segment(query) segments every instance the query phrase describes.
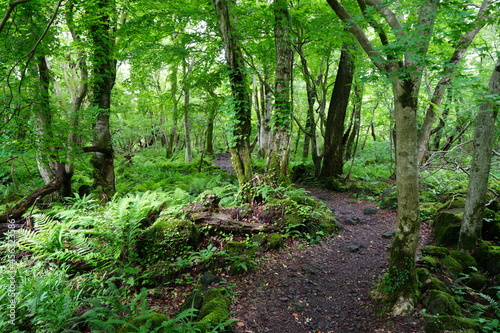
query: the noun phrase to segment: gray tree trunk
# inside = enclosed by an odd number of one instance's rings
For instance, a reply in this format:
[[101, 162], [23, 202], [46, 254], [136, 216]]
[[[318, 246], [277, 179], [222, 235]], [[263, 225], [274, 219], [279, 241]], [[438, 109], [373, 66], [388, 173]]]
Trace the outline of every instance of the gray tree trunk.
[[[459, 247], [461, 251], [472, 252], [477, 244], [477, 241], [481, 239], [482, 223], [486, 199], [489, 175], [495, 132], [495, 124], [500, 106], [498, 100], [487, 100], [482, 103], [477, 118], [473, 141], [472, 162], [470, 171], [469, 182], [464, 214], [459, 236]], [[495, 66], [489, 82], [489, 88], [491, 95], [500, 96], [500, 58]]]

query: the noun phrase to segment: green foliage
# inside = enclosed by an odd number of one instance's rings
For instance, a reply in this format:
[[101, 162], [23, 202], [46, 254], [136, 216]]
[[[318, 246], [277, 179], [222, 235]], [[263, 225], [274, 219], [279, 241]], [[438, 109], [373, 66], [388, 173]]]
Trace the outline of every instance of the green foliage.
[[0, 266], [0, 287], [5, 291], [13, 286], [11, 278], [15, 278], [15, 327], [9, 324], [10, 302], [14, 299], [6, 291], [0, 295], [0, 332], [34, 332], [49, 333], [58, 332], [65, 328], [71, 321], [78, 308], [82, 304], [81, 295], [81, 289], [70, 281], [67, 274], [68, 267], [60, 268], [53, 264], [47, 264], [43, 262], [37, 262], [33, 264], [25, 263], [16, 264], [15, 271], [8, 271], [5, 266]]

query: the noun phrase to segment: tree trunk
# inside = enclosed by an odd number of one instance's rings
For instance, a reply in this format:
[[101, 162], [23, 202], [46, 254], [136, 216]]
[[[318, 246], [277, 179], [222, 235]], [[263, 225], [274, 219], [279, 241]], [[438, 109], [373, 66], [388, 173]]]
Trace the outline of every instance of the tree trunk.
[[232, 136], [230, 142], [230, 151], [232, 164], [238, 179], [240, 188], [243, 189], [251, 180], [253, 176], [250, 145], [249, 137], [251, 132], [251, 107], [250, 96], [248, 90], [243, 57], [239, 44], [239, 37], [236, 29], [233, 25], [234, 20], [230, 13], [230, 5], [228, 0], [213, 0], [218, 17], [218, 24], [225, 50], [226, 60], [229, 72], [229, 77], [234, 111]]
[[[103, 148], [113, 152], [109, 120], [110, 118], [111, 94], [115, 82], [116, 72], [116, 62], [113, 57], [114, 41], [110, 25], [110, 15], [113, 5], [112, 0], [98, 0], [95, 8], [96, 12], [93, 13], [97, 19], [90, 24], [90, 35], [93, 42], [94, 53], [92, 60], [92, 83], [93, 93], [92, 106], [95, 110], [96, 116], [93, 127], [93, 146]], [[109, 198], [113, 196], [115, 192], [114, 154], [104, 154], [96, 151], [91, 160], [93, 167], [93, 178], [94, 182], [93, 187]]]
[[361, 120], [361, 113], [363, 97], [363, 87], [361, 83], [357, 83], [354, 87], [354, 93], [355, 99], [353, 103], [353, 110], [351, 124], [348, 131], [348, 137], [345, 146], [345, 156], [344, 160], [347, 161], [354, 157], [355, 152], [358, 140], [359, 140], [359, 136]]
[[190, 163], [193, 160], [192, 151], [191, 132], [189, 114], [190, 92], [189, 87], [184, 87], [183, 90], [184, 99], [183, 116], [184, 137], [185, 151], [185, 157], [184, 159], [186, 163]]
[[273, 2], [275, 23], [274, 26], [274, 32], [276, 52], [275, 98], [275, 103], [272, 116], [272, 123], [273, 129], [270, 149], [268, 155], [266, 168], [266, 172], [270, 180], [275, 184], [286, 183], [290, 183], [289, 170], [290, 146], [291, 141], [292, 107], [290, 100], [291, 89], [293, 54], [290, 32], [290, 19], [288, 11], [288, 2], [285, 0], [276, 0]]
[[[370, 41], [360, 25], [356, 23], [351, 14], [336, 0], [326, 0], [331, 7], [347, 26], [349, 31], [354, 35], [375, 66], [387, 75], [392, 84], [395, 108], [396, 130], [396, 152], [397, 156], [396, 171], [396, 180], [398, 204], [398, 225], [391, 251], [389, 267], [384, 280], [387, 300], [392, 303], [392, 312], [396, 315], [406, 314], [413, 311], [417, 290], [417, 283], [415, 269], [415, 258], [420, 227], [419, 212], [417, 127], [418, 96], [421, 77], [425, 63], [418, 61], [428, 53], [428, 49], [437, 12], [438, 0], [431, 0], [423, 1], [419, 8], [418, 21], [411, 30], [404, 29], [397, 14], [390, 9], [389, 5], [381, 5], [379, 1], [364, 1], [383, 16], [398, 42], [408, 44], [400, 54], [384, 54], [379, 52]], [[378, 36], [386, 36], [382, 27]], [[373, 25], [373, 21], [367, 17], [367, 23]], [[387, 40], [381, 39], [382, 44], [389, 44]], [[365, 17], [369, 14], [361, 8]]]
[[[470, 171], [469, 182], [464, 214], [459, 236], [459, 247], [461, 251], [472, 252], [481, 236], [483, 217], [486, 199], [493, 146], [495, 134], [495, 124], [500, 104], [497, 100], [490, 100], [482, 103], [477, 117], [473, 141], [472, 162]], [[495, 66], [489, 82], [489, 89], [492, 95], [500, 96], [500, 58]]]
[[174, 147], [176, 139], [177, 134], [178, 118], [178, 107], [179, 101], [177, 97], [178, 83], [178, 67], [174, 64], [172, 67], [170, 78], [171, 83], [170, 94], [172, 101], [173, 106], [172, 111], [172, 124], [169, 131], [167, 143], [166, 148], [166, 158], [171, 158], [174, 153]]
[[342, 48], [336, 79], [332, 93], [326, 122], [325, 127], [325, 138], [323, 160], [323, 164], [321, 174], [322, 177], [340, 177], [343, 173], [344, 149], [345, 148], [344, 135], [344, 126], [354, 74], [355, 64], [351, 52], [353, 52], [353, 46], [345, 42]]

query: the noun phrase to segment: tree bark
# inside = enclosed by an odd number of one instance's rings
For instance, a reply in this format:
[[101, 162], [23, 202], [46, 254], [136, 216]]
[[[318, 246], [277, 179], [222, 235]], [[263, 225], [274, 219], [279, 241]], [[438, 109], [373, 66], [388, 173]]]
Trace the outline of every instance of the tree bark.
[[[116, 62], [113, 57], [114, 41], [110, 25], [111, 25], [109, 14], [113, 5], [112, 0], [98, 0], [92, 10], [96, 18], [91, 24], [89, 30], [94, 49], [92, 61], [92, 85], [93, 93], [92, 106], [95, 110], [96, 116], [93, 126], [93, 146], [113, 151], [111, 139], [110, 125], [109, 121], [110, 117], [111, 93], [115, 82], [116, 72]], [[114, 161], [114, 154], [104, 154], [96, 151], [91, 160], [93, 167], [93, 188], [103, 193], [110, 199], [116, 191], [115, 186]]]
[[238, 179], [240, 188], [243, 189], [251, 180], [253, 176], [250, 145], [251, 121], [251, 106], [243, 57], [239, 43], [239, 38], [237, 30], [233, 24], [234, 20], [231, 15], [230, 10], [230, 4], [228, 0], [213, 0], [218, 17], [218, 24], [224, 46], [227, 65], [229, 72], [229, 78], [234, 109], [232, 137], [230, 141], [230, 151], [232, 164]]
[[353, 81], [355, 68], [354, 61], [352, 54], [354, 47], [345, 41], [342, 48], [336, 79], [332, 93], [325, 127], [325, 138], [323, 160], [323, 164], [321, 174], [322, 177], [340, 177], [343, 173], [343, 163], [345, 146], [344, 137], [344, 126], [351, 89]]
[[274, 27], [274, 35], [276, 51], [276, 67], [274, 99], [275, 103], [272, 116], [272, 124], [273, 128], [270, 148], [267, 159], [266, 172], [270, 180], [275, 184], [286, 183], [290, 183], [289, 168], [292, 116], [292, 107], [290, 99], [292, 76], [293, 51], [291, 42], [290, 27], [290, 19], [288, 9], [288, 2], [285, 0], [274, 0], [273, 5], [275, 22]]
[[[487, 192], [489, 175], [493, 150], [493, 146], [495, 134], [495, 124], [500, 106], [499, 100], [486, 100], [481, 105], [477, 118], [473, 141], [472, 162], [470, 172], [468, 189], [463, 219], [460, 230], [459, 237], [459, 249], [468, 252], [473, 252], [477, 243], [481, 238], [482, 224]], [[495, 66], [489, 82], [489, 88], [491, 95], [500, 96], [500, 58]]]

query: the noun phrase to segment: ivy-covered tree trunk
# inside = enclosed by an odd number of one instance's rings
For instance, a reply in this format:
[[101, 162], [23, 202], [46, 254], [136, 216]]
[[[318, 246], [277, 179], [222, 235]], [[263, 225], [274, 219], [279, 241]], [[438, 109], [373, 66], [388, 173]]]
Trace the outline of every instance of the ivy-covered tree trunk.
[[93, 167], [93, 188], [105, 194], [109, 199], [115, 194], [114, 154], [111, 140], [110, 121], [111, 92], [115, 82], [116, 72], [116, 62], [114, 58], [114, 38], [112, 33], [110, 16], [114, 9], [114, 2], [111, 0], [97, 0], [89, 11], [94, 18], [89, 29], [90, 35], [93, 43], [92, 74], [91, 82], [93, 91], [92, 108], [96, 115], [93, 126], [93, 148], [94, 154], [91, 160]]
[[290, 100], [293, 56], [293, 51], [291, 42], [290, 27], [290, 19], [288, 9], [288, 4], [286, 0], [275, 0], [273, 4], [275, 21], [274, 28], [274, 32], [276, 52], [275, 99], [275, 102], [272, 117], [272, 138], [267, 160], [266, 172], [271, 181], [277, 184], [290, 182], [289, 169], [292, 116], [292, 108]]
[[183, 116], [184, 138], [184, 147], [185, 145], [184, 161], [189, 164], [193, 158], [192, 152], [191, 131], [189, 112], [190, 102], [190, 91], [189, 87], [184, 86], [182, 90], [183, 90], [184, 101], [183, 110]]
[[229, 146], [232, 164], [235, 171], [241, 188], [251, 181], [253, 176], [249, 136], [251, 132], [251, 107], [249, 91], [248, 90], [243, 57], [239, 44], [239, 37], [236, 29], [233, 25], [233, 19], [230, 13], [230, 7], [233, 3], [226, 0], [213, 0], [218, 17], [218, 24], [224, 46], [227, 65], [229, 72], [229, 78], [233, 103], [232, 135]]
[[[473, 252], [477, 243], [481, 238], [482, 224], [488, 186], [489, 173], [491, 164], [492, 152], [495, 134], [495, 124], [500, 106], [500, 101], [492, 99], [482, 102], [477, 118], [473, 141], [472, 162], [470, 172], [468, 189], [463, 219], [460, 230], [459, 239], [459, 249], [468, 252]], [[500, 96], [500, 60], [498, 60], [493, 71], [489, 84], [490, 95]]]
[[345, 143], [344, 136], [344, 126], [354, 74], [355, 65], [352, 53], [354, 48], [345, 42], [342, 48], [337, 74], [329, 106], [327, 118], [325, 126], [325, 135], [323, 164], [321, 174], [322, 177], [340, 177], [343, 173], [343, 164]]

